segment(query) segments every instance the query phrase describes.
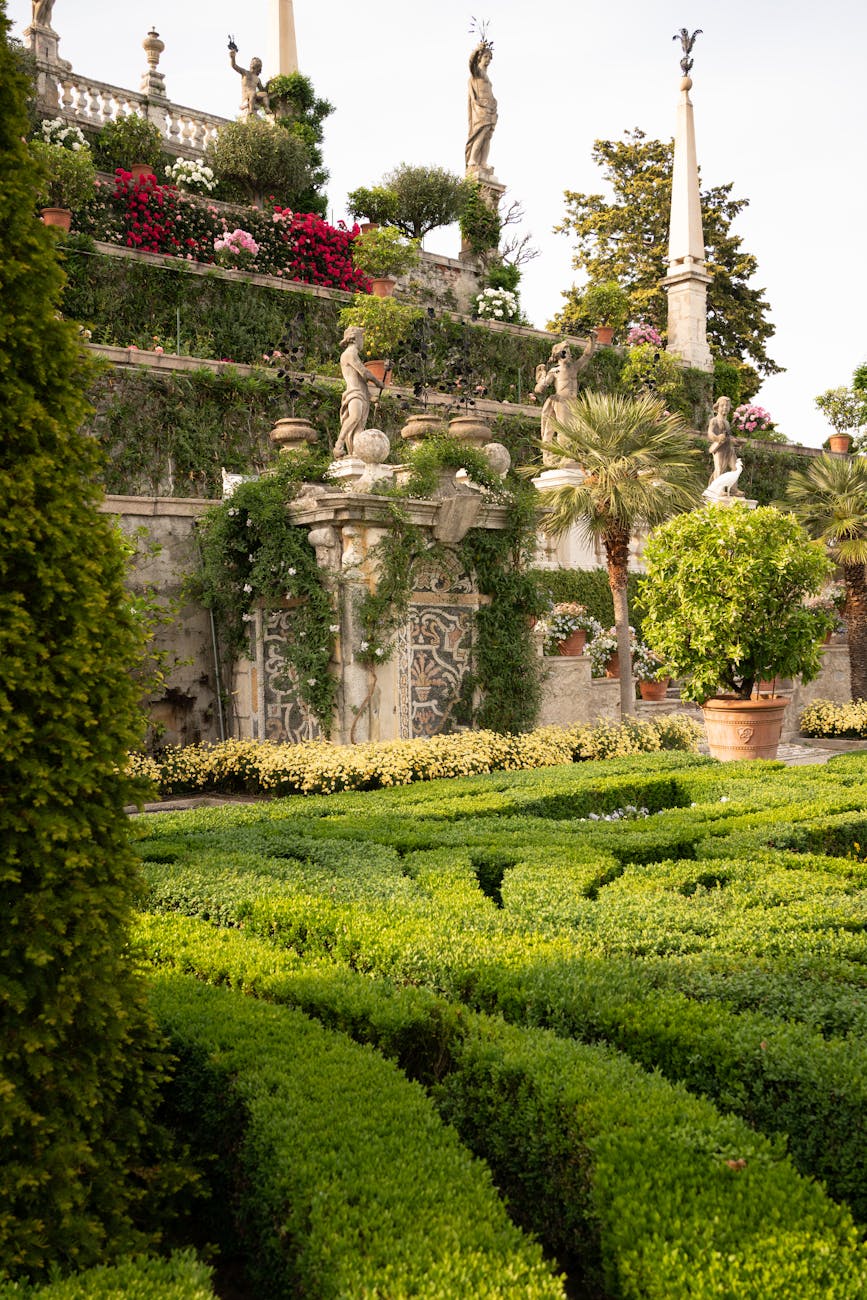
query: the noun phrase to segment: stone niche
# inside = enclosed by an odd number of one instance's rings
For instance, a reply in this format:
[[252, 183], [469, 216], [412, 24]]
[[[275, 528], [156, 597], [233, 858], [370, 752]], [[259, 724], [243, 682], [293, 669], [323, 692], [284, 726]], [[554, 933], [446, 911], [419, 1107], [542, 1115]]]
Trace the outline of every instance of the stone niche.
[[[308, 537], [316, 552], [323, 583], [333, 594], [339, 631], [331, 668], [338, 681], [337, 704], [329, 740], [340, 743], [432, 736], [462, 729], [454, 715], [471, 661], [475, 612], [488, 599], [479, 595], [471, 577], [462, 571], [456, 550], [455, 501], [466, 502], [466, 525], [501, 529], [506, 523], [505, 508], [484, 503], [477, 495], [405, 502], [412, 521], [431, 542], [440, 542], [436, 560], [418, 562], [408, 618], [395, 636], [395, 651], [387, 662], [371, 667], [361, 661], [357, 607], [365, 592], [376, 589], [378, 563], [374, 548], [388, 530], [388, 509], [381, 497], [317, 487], [290, 506], [292, 521], [308, 528]], [[293, 635], [293, 607], [289, 604], [266, 617], [260, 612], [251, 622], [251, 657], [236, 665], [233, 687], [235, 730], [240, 737], [295, 742], [320, 737], [321, 731], [298, 698], [298, 691], [285, 674], [277, 648]]]

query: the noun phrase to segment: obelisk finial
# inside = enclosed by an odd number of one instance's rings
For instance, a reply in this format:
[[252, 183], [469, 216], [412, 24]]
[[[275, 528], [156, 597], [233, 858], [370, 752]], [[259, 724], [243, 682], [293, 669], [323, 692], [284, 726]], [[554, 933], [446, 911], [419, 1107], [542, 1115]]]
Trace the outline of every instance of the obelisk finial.
[[702, 34], [702, 29], [698, 29], [690, 35], [688, 28], [684, 27], [671, 38], [682, 42], [683, 56], [680, 61], [680, 65], [684, 80], [690, 84], [681, 88], [687, 90], [691, 88], [691, 79], [689, 75], [694, 62], [690, 56], [698, 35]]

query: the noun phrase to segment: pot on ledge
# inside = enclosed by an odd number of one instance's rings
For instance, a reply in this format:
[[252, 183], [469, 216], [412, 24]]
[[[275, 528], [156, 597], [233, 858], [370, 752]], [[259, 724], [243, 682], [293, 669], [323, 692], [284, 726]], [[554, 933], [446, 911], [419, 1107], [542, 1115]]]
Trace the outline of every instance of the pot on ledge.
[[389, 277], [371, 278], [371, 295], [383, 298], [392, 296], [396, 283], [395, 279]]
[[586, 629], [580, 628], [575, 630], [557, 644], [557, 654], [566, 657], [576, 657], [582, 655], [586, 642]]
[[652, 701], [657, 702], [665, 699], [669, 682], [668, 677], [660, 680], [639, 680], [638, 684], [641, 699], [645, 701]]
[[41, 215], [43, 223], [50, 226], [67, 231], [69, 231], [71, 226], [71, 210], [55, 207], [46, 207], [41, 210]]
[[379, 380], [387, 386], [390, 385], [392, 372], [391, 365], [388, 360], [376, 359], [365, 361], [366, 368]]
[[610, 346], [613, 342], [614, 329], [610, 326], [596, 326], [597, 343], [602, 346]]

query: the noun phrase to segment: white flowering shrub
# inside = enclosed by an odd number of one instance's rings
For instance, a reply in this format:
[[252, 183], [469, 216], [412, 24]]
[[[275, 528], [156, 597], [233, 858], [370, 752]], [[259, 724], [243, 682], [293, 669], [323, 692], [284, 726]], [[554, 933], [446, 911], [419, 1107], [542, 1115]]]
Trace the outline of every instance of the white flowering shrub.
[[504, 289], [491, 287], [481, 291], [474, 300], [474, 308], [476, 316], [481, 319], [498, 320], [509, 323], [516, 321], [520, 313], [518, 297], [514, 292]]
[[213, 170], [198, 160], [180, 158], [166, 169], [166, 173], [178, 188], [194, 193], [211, 193], [216, 187], [217, 183]]
[[74, 151], [88, 148], [87, 141], [82, 131], [77, 126], [69, 124], [61, 118], [43, 120], [41, 127], [41, 138], [46, 143], [59, 146]]

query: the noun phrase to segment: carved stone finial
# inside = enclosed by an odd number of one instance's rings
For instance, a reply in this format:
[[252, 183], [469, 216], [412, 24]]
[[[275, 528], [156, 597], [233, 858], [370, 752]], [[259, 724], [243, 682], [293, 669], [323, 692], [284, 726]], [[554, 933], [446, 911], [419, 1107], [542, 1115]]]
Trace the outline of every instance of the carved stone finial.
[[152, 26], [146, 37], [142, 44], [145, 51], [148, 63], [150, 68], [155, 71], [158, 65], [160, 57], [165, 48], [165, 43], [160, 39], [159, 34]]
[[702, 29], [698, 29], [690, 35], [688, 28], [684, 27], [671, 38], [675, 40], [681, 40], [683, 55], [680, 65], [684, 78], [688, 79], [694, 62], [690, 57], [697, 36], [702, 34]]

